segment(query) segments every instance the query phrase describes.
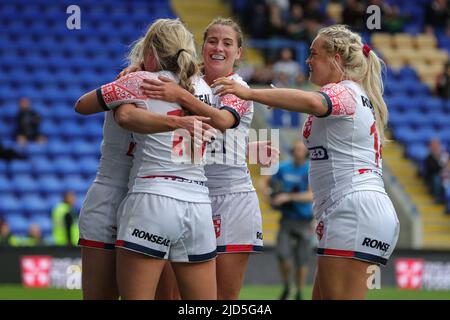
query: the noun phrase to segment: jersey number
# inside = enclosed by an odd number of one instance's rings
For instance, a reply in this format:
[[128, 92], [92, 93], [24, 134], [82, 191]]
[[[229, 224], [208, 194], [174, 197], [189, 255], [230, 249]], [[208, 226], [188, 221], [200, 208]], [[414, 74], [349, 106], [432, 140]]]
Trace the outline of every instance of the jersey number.
[[[175, 133], [175, 134], [172, 135], [172, 152], [176, 154], [180, 157], [184, 156], [183, 155], [183, 147], [182, 149], [183, 136], [179, 135]], [[167, 115], [176, 116], [182, 116], [182, 110], [175, 110], [168, 112]], [[201, 152], [201, 158], [204, 155], [206, 147], [206, 143], [205, 141], [202, 145]]]

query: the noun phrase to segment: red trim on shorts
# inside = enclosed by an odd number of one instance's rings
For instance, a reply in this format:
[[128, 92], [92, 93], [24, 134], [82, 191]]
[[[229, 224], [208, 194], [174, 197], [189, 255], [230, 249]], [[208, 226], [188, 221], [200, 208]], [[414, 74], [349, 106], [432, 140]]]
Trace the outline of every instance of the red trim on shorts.
[[225, 252], [229, 252], [244, 251], [253, 251], [253, 245], [226, 245], [226, 247]]
[[353, 257], [354, 255], [354, 251], [343, 250], [333, 249], [324, 249], [322, 253], [322, 254], [326, 255], [330, 255], [348, 257]]
[[84, 239], [79, 238], [78, 245], [88, 247], [94, 248], [109, 249], [114, 249], [114, 244], [110, 244], [102, 242]]
[[117, 246], [124, 246], [124, 240], [117, 240], [115, 244]]
[[219, 246], [217, 247], [217, 251], [218, 253], [237, 252], [261, 252], [263, 248], [262, 246], [258, 246], [250, 244], [248, 245], [233, 245]]

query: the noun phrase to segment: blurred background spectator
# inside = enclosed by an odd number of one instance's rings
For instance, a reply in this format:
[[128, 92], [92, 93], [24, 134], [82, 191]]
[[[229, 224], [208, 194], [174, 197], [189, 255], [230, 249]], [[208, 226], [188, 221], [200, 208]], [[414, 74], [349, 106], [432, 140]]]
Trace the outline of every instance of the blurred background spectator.
[[434, 0], [426, 5], [425, 14], [425, 26], [424, 31], [428, 33], [441, 32], [445, 31], [449, 25], [450, 13], [450, 9], [448, 5], [448, 0]]
[[449, 99], [450, 95], [450, 61], [445, 64], [445, 66], [444, 71], [438, 76], [435, 90], [437, 95], [442, 98], [447, 99]]
[[17, 118], [16, 141], [21, 145], [26, 145], [30, 141], [41, 143], [46, 142], [46, 138], [40, 134], [40, 127], [41, 119], [37, 112], [32, 110], [30, 101], [27, 97], [22, 97], [19, 101], [19, 111], [17, 114]]
[[299, 63], [293, 59], [293, 51], [289, 48], [282, 48], [280, 52], [279, 59], [273, 66], [273, 84], [278, 87], [295, 87], [303, 84], [305, 77], [302, 69]]
[[291, 153], [292, 159], [281, 162], [278, 172], [269, 179], [264, 193], [270, 197], [270, 204], [276, 209], [281, 211], [280, 227], [277, 235], [276, 252], [279, 263], [280, 274], [283, 282], [283, 291], [278, 299], [285, 300], [289, 298], [290, 290], [290, 278], [292, 273], [294, 274], [296, 291], [295, 296], [295, 300], [301, 300], [304, 287], [308, 273], [308, 265], [313, 252], [312, 244], [313, 230], [312, 193], [310, 189], [308, 179], [309, 163], [307, 159], [308, 151], [306, 147], [302, 141], [296, 141], [293, 146]]
[[8, 224], [1, 216], [0, 218], [0, 247], [11, 246], [14, 240], [14, 237], [11, 232]]
[[432, 193], [436, 198], [438, 202], [443, 202], [443, 187], [441, 175], [442, 175], [442, 170], [446, 167], [449, 160], [449, 155], [442, 147], [439, 139], [435, 138], [430, 141], [429, 146], [429, 153], [424, 162], [424, 177]]
[[52, 211], [53, 231], [53, 240], [55, 245], [64, 246], [68, 246], [77, 245], [79, 236], [78, 225], [77, 219], [78, 215], [75, 211], [74, 205], [76, 201], [76, 197], [75, 193], [71, 191], [66, 191], [63, 196], [63, 202], [56, 205]]

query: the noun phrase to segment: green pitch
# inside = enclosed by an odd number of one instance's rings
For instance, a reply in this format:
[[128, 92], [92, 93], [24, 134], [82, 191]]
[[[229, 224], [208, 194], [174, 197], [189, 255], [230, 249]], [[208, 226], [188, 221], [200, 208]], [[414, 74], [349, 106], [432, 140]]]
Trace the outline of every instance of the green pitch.
[[[24, 288], [19, 285], [0, 285], [0, 300], [32, 300], [36, 299], [43, 300], [78, 300], [82, 298], [81, 290], [42, 289], [28, 289]], [[370, 290], [367, 298], [373, 300], [450, 300], [450, 291], [424, 291], [400, 290], [390, 287], [386, 287], [379, 290]], [[241, 292], [240, 299], [251, 300], [275, 300], [282, 291], [281, 286], [245, 286]], [[305, 299], [310, 299], [312, 288], [307, 286], [304, 293]]]

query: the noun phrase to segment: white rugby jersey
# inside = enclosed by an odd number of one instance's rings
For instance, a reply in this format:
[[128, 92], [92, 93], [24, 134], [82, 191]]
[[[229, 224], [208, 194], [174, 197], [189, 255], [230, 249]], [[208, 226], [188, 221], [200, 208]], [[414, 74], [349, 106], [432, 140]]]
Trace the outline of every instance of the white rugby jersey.
[[[192, 202], [209, 202], [208, 190], [205, 184], [206, 178], [204, 173], [202, 148], [197, 148], [199, 163], [192, 164], [190, 136], [188, 132], [183, 137], [174, 131], [154, 134], [143, 134], [133, 133], [135, 143], [133, 164], [130, 175], [128, 187], [130, 192], [143, 192], [157, 194]], [[165, 71], [153, 72], [140, 71], [128, 75], [102, 87], [100, 92], [107, 107], [112, 108], [123, 103], [134, 103], [141, 107], [156, 113], [168, 115], [182, 116], [183, 111], [180, 105], [159, 100], [147, 99], [143, 94], [140, 86], [144, 78], [158, 79], [159, 74], [177, 81], [175, 74]], [[212, 94], [210, 87], [198, 76], [194, 81], [195, 95], [203, 101], [211, 101]]]
[[[248, 143], [249, 131], [253, 116], [253, 102], [249, 101], [243, 100], [234, 95], [229, 94], [222, 97], [218, 95], [214, 95], [213, 100], [213, 107], [220, 109], [225, 109], [231, 112], [237, 120], [232, 129], [228, 129], [223, 135], [232, 139], [225, 138], [225, 144], [222, 136], [218, 135], [217, 139], [208, 146], [205, 169], [210, 195], [217, 195], [240, 192], [253, 191], [254, 189], [246, 162], [246, 152]], [[247, 83], [237, 74], [230, 74], [228, 78], [248, 87]]]
[[330, 205], [344, 195], [353, 191], [366, 190], [385, 192], [382, 176], [381, 144], [379, 140], [379, 134], [376, 127], [374, 110], [364, 90], [355, 82], [346, 80], [338, 83], [329, 84], [321, 88], [320, 91], [328, 101], [329, 112], [325, 117], [308, 116], [304, 124], [303, 133], [303, 139], [310, 152], [310, 182], [314, 197], [313, 206], [315, 214], [320, 213]]
[[106, 112], [103, 127], [103, 138], [101, 146], [101, 157], [96, 177], [94, 182], [97, 182], [108, 185], [125, 188], [127, 187], [130, 171], [132, 164], [132, 155], [133, 143], [132, 134], [119, 126], [114, 120], [113, 111], [109, 112]]

